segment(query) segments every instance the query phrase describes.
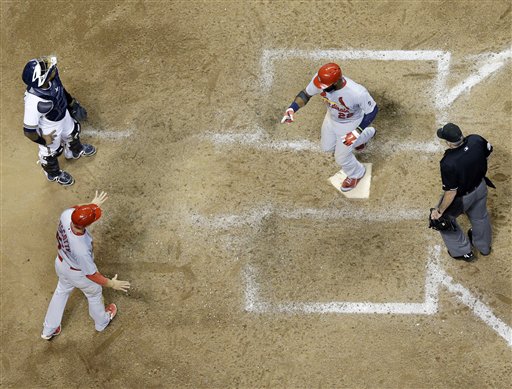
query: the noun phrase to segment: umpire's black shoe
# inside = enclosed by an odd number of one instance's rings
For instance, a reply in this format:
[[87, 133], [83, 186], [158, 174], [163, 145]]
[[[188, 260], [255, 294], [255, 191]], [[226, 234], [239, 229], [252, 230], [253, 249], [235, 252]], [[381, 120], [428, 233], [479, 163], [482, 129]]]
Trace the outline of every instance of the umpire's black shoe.
[[470, 252], [461, 256], [453, 256], [448, 252], [449, 255], [454, 259], [459, 260], [463, 260], [467, 262], [472, 262], [476, 260], [476, 258], [471, 250]]
[[[471, 246], [474, 247], [473, 242], [472, 231], [471, 227], [467, 232], [467, 233]], [[489, 253], [485, 254], [480, 251], [479, 251], [483, 256], [487, 256], [490, 254], [490, 250]]]

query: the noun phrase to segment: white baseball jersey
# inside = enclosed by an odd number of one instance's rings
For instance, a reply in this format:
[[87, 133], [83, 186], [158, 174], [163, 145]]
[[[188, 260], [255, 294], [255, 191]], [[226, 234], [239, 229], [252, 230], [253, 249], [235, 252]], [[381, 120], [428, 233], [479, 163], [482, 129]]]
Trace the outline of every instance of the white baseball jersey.
[[365, 87], [344, 76], [343, 78], [345, 83], [343, 87], [339, 90], [335, 90], [331, 92], [325, 92], [314, 85], [313, 80], [319, 76], [316, 73], [315, 75], [304, 91], [311, 96], [320, 94], [326, 105], [331, 118], [334, 122], [344, 123], [360, 121], [365, 114], [369, 114], [375, 109], [376, 103]]
[[73, 232], [71, 228], [71, 215], [75, 208], [71, 208], [66, 210], [61, 214], [60, 221], [57, 232], [58, 252], [59, 257], [71, 267], [80, 271], [85, 275], [91, 275], [97, 272], [98, 270], [94, 262], [93, 247], [93, 241], [92, 237], [86, 229], [84, 235], [78, 235]]

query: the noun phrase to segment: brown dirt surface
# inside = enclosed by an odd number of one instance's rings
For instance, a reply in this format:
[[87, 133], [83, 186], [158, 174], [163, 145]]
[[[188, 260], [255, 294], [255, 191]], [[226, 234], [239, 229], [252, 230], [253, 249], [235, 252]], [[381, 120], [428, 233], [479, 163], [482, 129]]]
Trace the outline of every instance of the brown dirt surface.
[[[446, 116], [468, 133], [478, 133], [495, 145], [488, 172], [499, 188], [490, 191], [489, 206], [494, 230], [493, 253], [471, 264], [450, 260], [438, 234], [426, 228], [426, 218], [329, 217], [329, 212], [365, 215], [394, 215], [402, 211], [428, 211], [441, 194], [438, 162], [443, 152], [403, 151], [398, 144], [435, 141], [436, 118], [434, 86], [437, 69], [434, 61], [338, 61], [348, 76], [367, 87], [381, 108], [375, 124], [379, 134], [361, 160], [373, 163], [372, 191], [368, 200], [350, 200], [339, 194], [326, 180], [338, 170], [331, 156], [316, 152], [258, 148], [248, 144], [218, 145], [204, 134], [253, 134], [259, 129], [270, 143], [304, 139], [318, 145], [324, 108], [317, 97], [298, 113], [294, 125], [279, 125], [282, 113], [325, 60], [284, 57], [274, 64], [271, 88], [262, 86], [262, 56], [266, 50], [439, 50], [452, 53], [447, 85], [452, 88], [476, 72], [486, 59], [479, 55], [511, 50], [511, 1], [460, 1], [46, 1], [1, 1], [1, 262], [1, 386], [7, 388], [165, 387], [169, 388], [509, 388], [512, 377], [512, 350], [509, 343], [445, 288], [440, 288], [438, 312], [431, 314], [360, 314], [260, 312], [248, 310], [247, 268], [256, 271], [261, 299], [271, 305], [283, 302], [324, 303], [333, 301], [421, 303], [425, 294], [426, 265], [432, 245], [441, 245], [440, 266], [508, 327], [512, 326], [511, 244], [511, 120], [512, 106], [510, 61], [452, 103]], [[57, 280], [53, 265], [56, 252], [54, 236], [59, 215], [66, 207], [91, 200], [96, 189], [109, 192], [102, 219], [92, 227], [97, 265], [102, 273], [131, 281], [133, 289], [127, 294], [105, 289], [105, 301], [118, 303], [119, 315], [103, 333], [97, 333], [88, 314], [86, 298], [77, 290], [70, 298], [62, 321], [62, 334], [49, 343], [39, 338], [43, 319]], [[95, 157], [60, 164], [77, 179], [69, 189], [46, 181], [36, 161], [38, 149], [22, 135], [24, 87], [20, 73], [29, 58], [56, 53], [64, 86], [89, 110], [82, 140], [98, 147]], [[318, 217], [290, 217], [296, 210], [325, 211]]]

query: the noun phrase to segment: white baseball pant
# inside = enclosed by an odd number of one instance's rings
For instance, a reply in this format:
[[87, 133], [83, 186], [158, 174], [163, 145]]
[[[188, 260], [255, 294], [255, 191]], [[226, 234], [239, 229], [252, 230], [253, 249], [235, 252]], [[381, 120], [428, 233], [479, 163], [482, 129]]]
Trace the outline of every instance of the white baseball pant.
[[43, 331], [43, 335], [50, 336], [60, 325], [66, 304], [69, 297], [74, 288], [78, 288], [84, 293], [88, 300], [89, 308], [89, 314], [95, 323], [95, 328], [98, 332], [104, 330], [110, 322], [110, 316], [105, 310], [102, 294], [102, 287], [98, 284], [90, 280], [80, 271], [72, 270], [68, 264], [57, 257], [55, 261], [55, 266], [56, 272], [59, 278], [57, 286], [49, 305], [44, 323]]
[[58, 122], [51, 122], [47, 120], [42, 123], [39, 130], [37, 131], [42, 133], [39, 135], [50, 135], [54, 130], [55, 132], [52, 143], [45, 146], [39, 144], [39, 160], [41, 164], [45, 164], [47, 162], [42, 157], [47, 157], [58, 152], [61, 145], [64, 149], [64, 154], [66, 158], [72, 158], [72, 153], [69, 149], [69, 143], [72, 139], [72, 133], [76, 124], [67, 110], [64, 118]]
[[330, 112], [327, 112], [322, 125], [321, 132], [321, 147], [324, 152], [334, 152], [336, 162], [348, 177], [358, 179], [364, 176], [365, 172], [365, 168], [357, 159], [353, 153], [353, 149], [369, 141], [375, 134], [375, 129], [372, 127], [365, 128], [357, 140], [350, 146], [343, 145], [342, 137], [356, 129], [362, 120], [352, 122], [342, 123], [336, 122], [330, 118]]

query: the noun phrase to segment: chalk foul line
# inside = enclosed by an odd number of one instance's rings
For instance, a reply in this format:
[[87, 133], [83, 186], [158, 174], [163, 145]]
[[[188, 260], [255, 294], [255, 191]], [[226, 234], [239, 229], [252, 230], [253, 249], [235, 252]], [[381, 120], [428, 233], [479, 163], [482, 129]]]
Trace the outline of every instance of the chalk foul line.
[[487, 78], [491, 75], [499, 70], [506, 65], [509, 60], [512, 59], [512, 49], [509, 49], [499, 53], [486, 53], [479, 56], [482, 58], [480, 66], [470, 76], [449, 90], [446, 86], [444, 89], [444, 95], [438, 101], [438, 108], [447, 108], [462, 94], [470, 91], [473, 87]]
[[430, 249], [429, 257], [426, 267], [424, 302], [420, 303], [382, 303], [360, 302], [333, 302], [321, 303], [287, 302], [275, 303], [263, 301], [259, 298], [260, 285], [257, 280], [257, 270], [252, 266], [247, 264], [243, 272], [243, 279], [245, 287], [245, 311], [260, 314], [274, 314], [278, 313], [297, 314], [386, 314], [401, 315], [405, 314], [426, 315], [432, 315], [438, 312], [439, 306], [439, 289], [442, 285], [460, 302], [469, 307], [474, 314], [506, 341], [508, 345], [512, 348], [512, 328], [493, 314], [492, 310], [473, 295], [468, 289], [457, 283], [441, 268], [440, 261], [441, 246], [437, 245]]

